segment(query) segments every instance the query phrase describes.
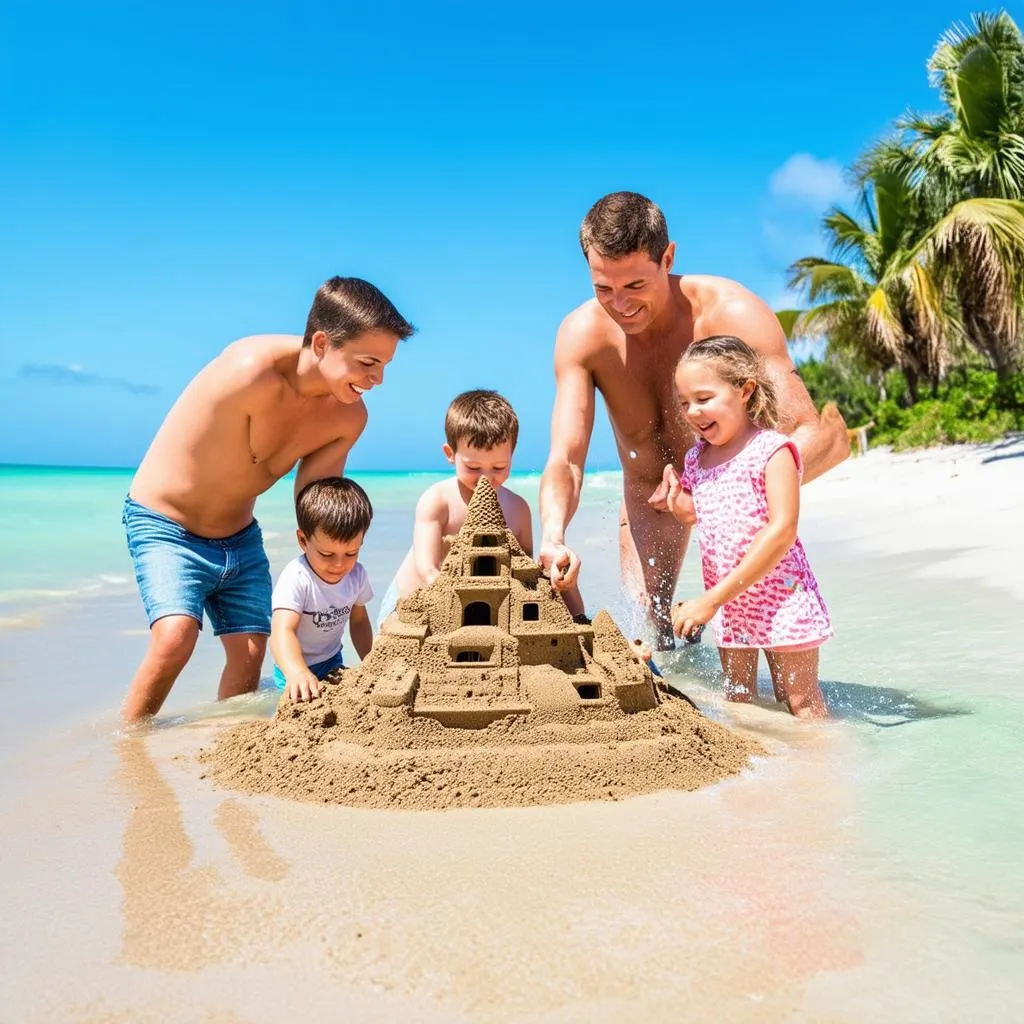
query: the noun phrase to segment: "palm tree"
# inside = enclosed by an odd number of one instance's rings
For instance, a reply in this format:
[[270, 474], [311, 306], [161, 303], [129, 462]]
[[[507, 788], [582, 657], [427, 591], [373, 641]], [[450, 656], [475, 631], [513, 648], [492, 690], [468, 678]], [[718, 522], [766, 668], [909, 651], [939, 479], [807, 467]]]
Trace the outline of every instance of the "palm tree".
[[935, 387], [945, 374], [949, 360], [949, 335], [956, 325], [947, 295], [928, 262], [920, 258], [921, 213], [913, 185], [905, 175], [883, 168], [860, 184], [860, 219], [834, 206], [822, 222], [832, 259], [805, 257], [790, 266], [787, 286], [806, 292], [810, 309], [781, 311], [778, 316], [789, 337], [827, 337], [830, 348], [853, 355], [869, 367], [883, 372], [897, 366], [905, 375], [912, 400], [916, 401], [922, 379]]
[[944, 198], [947, 209], [965, 197], [1024, 200], [1024, 37], [1006, 11], [995, 14], [972, 15], [972, 28], [957, 23], [944, 34], [928, 63], [931, 82], [938, 90], [948, 111], [932, 117], [908, 113], [896, 126], [910, 135], [924, 171]]
[[942, 114], [929, 116], [909, 112], [896, 123], [897, 135], [871, 148], [856, 169], [863, 180], [883, 171], [900, 175], [912, 184], [920, 210], [936, 225], [920, 255], [956, 298], [962, 338], [982, 354], [1001, 376], [1010, 373], [1020, 364], [1024, 345], [1024, 235], [1021, 231], [1024, 194], [1024, 39], [1008, 13], [973, 15], [971, 28], [957, 24], [943, 35], [928, 64], [930, 75], [947, 108]]

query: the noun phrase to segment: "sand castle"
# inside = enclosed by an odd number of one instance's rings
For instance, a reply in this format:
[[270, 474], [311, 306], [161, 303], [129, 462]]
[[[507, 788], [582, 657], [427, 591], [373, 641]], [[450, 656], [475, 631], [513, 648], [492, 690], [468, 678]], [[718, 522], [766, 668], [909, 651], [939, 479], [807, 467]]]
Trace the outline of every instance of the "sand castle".
[[382, 706], [410, 705], [413, 714], [431, 717], [448, 726], [481, 727], [503, 716], [574, 707], [594, 709], [612, 700], [626, 713], [655, 708], [659, 700], [650, 669], [631, 654], [627, 643], [607, 612], [601, 612], [593, 622], [575, 622], [539, 565], [527, 556], [506, 524], [494, 489], [482, 477], [467, 509], [466, 521], [457, 535], [445, 538], [451, 548], [434, 583], [399, 601], [396, 610], [386, 619], [361, 672], [375, 680], [370, 699]]
[[761, 747], [706, 719], [689, 701], [662, 684], [636, 656], [606, 611], [589, 621], [574, 621], [543, 569], [524, 552], [506, 525], [494, 489], [482, 478], [470, 502], [463, 528], [454, 536], [435, 582], [398, 601], [361, 666], [334, 672], [320, 697], [303, 704], [281, 700], [273, 720], [247, 721], [227, 731], [202, 756], [215, 780], [251, 792], [269, 792], [306, 800], [363, 806], [424, 808], [519, 805], [619, 798], [666, 788], [694, 789], [740, 771]]

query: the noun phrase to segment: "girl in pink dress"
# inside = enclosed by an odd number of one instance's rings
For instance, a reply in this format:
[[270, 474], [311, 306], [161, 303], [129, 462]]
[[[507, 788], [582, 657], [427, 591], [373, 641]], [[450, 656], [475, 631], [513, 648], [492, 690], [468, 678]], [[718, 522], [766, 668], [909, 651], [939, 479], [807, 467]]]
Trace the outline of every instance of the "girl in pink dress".
[[691, 639], [711, 621], [725, 675], [727, 699], [749, 702], [757, 692], [758, 651], [765, 650], [776, 696], [795, 716], [813, 718], [827, 715], [818, 680], [818, 647], [833, 634], [828, 612], [797, 534], [801, 459], [793, 441], [774, 429], [778, 422], [775, 388], [758, 355], [738, 338], [719, 336], [692, 343], [676, 367], [675, 381], [683, 414], [699, 439], [686, 455], [682, 476], [666, 466], [669, 510], [684, 524], [696, 522], [701, 551], [705, 594], [673, 606], [672, 618], [675, 634]]

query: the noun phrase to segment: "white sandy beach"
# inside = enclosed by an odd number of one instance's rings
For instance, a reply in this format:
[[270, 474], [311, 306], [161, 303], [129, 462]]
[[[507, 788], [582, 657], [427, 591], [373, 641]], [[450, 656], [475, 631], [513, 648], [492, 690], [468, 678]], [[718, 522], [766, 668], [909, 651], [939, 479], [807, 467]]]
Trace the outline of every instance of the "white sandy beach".
[[849, 460], [804, 490], [803, 520], [811, 531], [824, 530], [829, 538], [849, 542], [873, 554], [896, 555], [919, 551], [932, 556], [922, 578], [982, 582], [1024, 601], [1024, 580], [1021, 535], [1024, 495], [1024, 435], [989, 446], [952, 446], [893, 455], [885, 450], [870, 451], [865, 458]]
[[[0, 793], [5, 872], [0, 887], [0, 1019], [15, 1021], [613, 1021], [832, 1022], [1012, 1020], [1024, 1007], [1019, 971], [1024, 940], [1019, 802], [1021, 699], [1016, 629], [1023, 607], [1024, 442], [893, 455], [880, 451], [850, 461], [804, 490], [802, 532], [839, 630], [823, 657], [824, 688], [837, 719], [821, 727], [797, 722], [770, 707], [726, 708], [714, 678], [714, 651], [704, 648], [667, 657], [666, 671], [713, 718], [755, 735], [773, 754], [738, 778], [694, 793], [666, 792], [624, 801], [526, 809], [401, 812], [322, 807], [216, 789], [194, 755], [233, 715], [269, 714], [273, 697], [260, 694], [212, 711], [207, 704], [137, 735], [119, 734], [113, 716], [142, 643], [135, 611], [111, 631], [93, 610], [70, 614], [59, 633], [25, 629], [3, 635], [2, 674], [10, 736]], [[594, 504], [576, 526], [595, 595], [616, 597], [614, 515]], [[206, 645], [191, 679], [216, 665], [216, 648]], [[683, 586], [697, 579], [695, 550]]]

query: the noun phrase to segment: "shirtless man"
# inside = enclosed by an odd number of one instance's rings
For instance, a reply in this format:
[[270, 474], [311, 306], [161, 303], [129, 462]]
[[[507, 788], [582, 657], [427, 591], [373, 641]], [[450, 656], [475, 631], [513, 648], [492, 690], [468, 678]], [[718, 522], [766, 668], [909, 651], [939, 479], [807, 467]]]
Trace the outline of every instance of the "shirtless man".
[[598, 200], [581, 224], [580, 240], [596, 295], [568, 315], [561, 324], [555, 346], [556, 394], [552, 418], [551, 449], [540, 487], [541, 539], [539, 558], [559, 588], [575, 585], [580, 559], [565, 544], [565, 531], [578, 506], [595, 411], [595, 387], [604, 397], [623, 470], [624, 499], [620, 519], [620, 561], [624, 587], [646, 606], [660, 648], [674, 646], [669, 607], [689, 536], [666, 511], [667, 486], [662, 477], [667, 464], [679, 465], [694, 439], [677, 411], [673, 369], [691, 341], [718, 334], [739, 336], [763, 355], [778, 389], [783, 420], [780, 428], [794, 438], [804, 462], [804, 482], [814, 479], [849, 455], [845, 426], [837, 412], [819, 416], [789, 357], [783, 332], [769, 307], [741, 285], [725, 278], [671, 274], [676, 246], [669, 239], [664, 216], [655, 204], [637, 193], [617, 192]]
[[256, 498], [299, 463], [295, 493], [312, 480], [342, 474], [348, 453], [365, 426], [367, 414], [361, 395], [380, 383], [399, 342], [414, 330], [377, 288], [361, 279], [334, 277], [317, 291], [303, 336], [275, 335], [250, 337], [234, 342], [191, 381], [169, 412], [133, 479], [123, 516], [137, 580], [151, 629], [149, 648], [132, 681], [122, 712], [128, 721], [156, 714], [192, 653], [205, 611], [225, 648], [226, 660], [217, 695], [222, 699], [256, 689], [270, 629], [271, 581], [259, 527], [252, 515]]

